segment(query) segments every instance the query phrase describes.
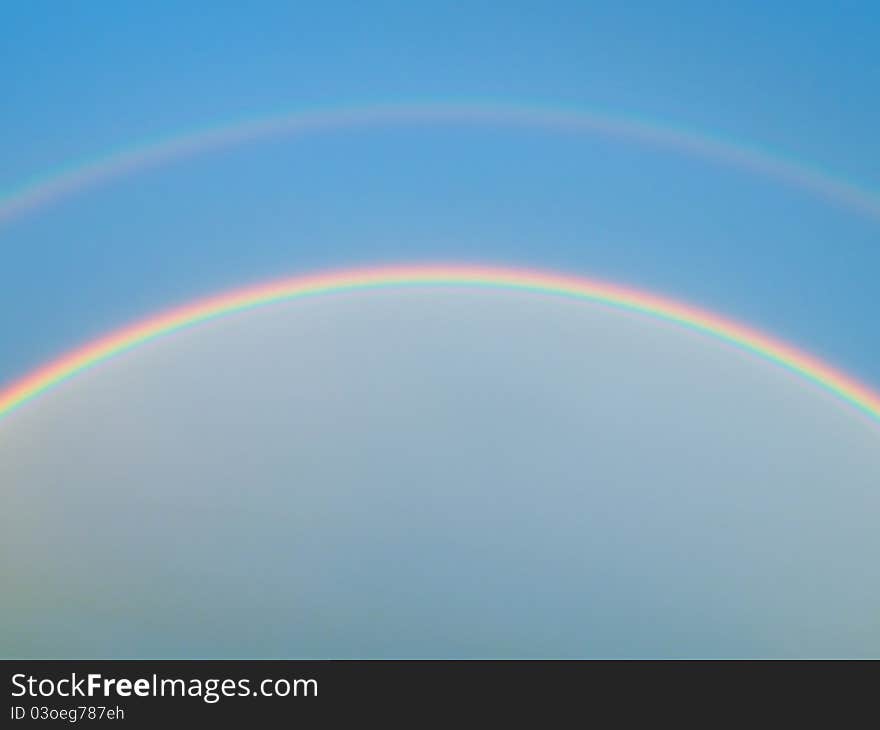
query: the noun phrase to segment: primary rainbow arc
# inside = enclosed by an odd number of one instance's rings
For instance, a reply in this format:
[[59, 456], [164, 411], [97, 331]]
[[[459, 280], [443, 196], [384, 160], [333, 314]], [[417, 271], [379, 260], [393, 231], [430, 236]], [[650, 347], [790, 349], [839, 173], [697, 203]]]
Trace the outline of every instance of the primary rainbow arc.
[[732, 344], [781, 366], [832, 393], [880, 423], [880, 396], [865, 385], [816, 358], [759, 331], [712, 313], [647, 292], [573, 276], [494, 267], [443, 265], [433, 266], [421, 265], [359, 269], [286, 279], [218, 295], [148, 318], [75, 350], [24, 377], [0, 392], [0, 421], [21, 406], [76, 375], [116, 355], [161, 336], [225, 315], [277, 302], [322, 294], [389, 287], [441, 285], [500, 288], [565, 296], [633, 311], [688, 327]]

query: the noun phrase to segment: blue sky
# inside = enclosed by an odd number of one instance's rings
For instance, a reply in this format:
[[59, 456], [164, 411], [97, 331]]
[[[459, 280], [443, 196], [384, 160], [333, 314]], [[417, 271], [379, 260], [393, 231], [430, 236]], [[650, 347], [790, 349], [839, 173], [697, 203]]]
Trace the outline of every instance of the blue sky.
[[[66, 349], [155, 310], [216, 290], [315, 268], [400, 260], [469, 260], [563, 269], [654, 289], [748, 321], [807, 348], [875, 384], [880, 384], [876, 283], [880, 262], [880, 223], [759, 177], [633, 143], [532, 131], [421, 127], [337, 133], [251, 145], [169, 165], [58, 202], [0, 228], [0, 382], [14, 377]], [[0, 190], [49, 170], [137, 142], [239, 118], [326, 106], [414, 100], [492, 99], [593, 109], [664, 122], [774, 149], [872, 189], [880, 188], [880, 108], [876, 2], [769, 4], [531, 2], [435, 3], [218, 3], [4, 2], [0, 8]]]

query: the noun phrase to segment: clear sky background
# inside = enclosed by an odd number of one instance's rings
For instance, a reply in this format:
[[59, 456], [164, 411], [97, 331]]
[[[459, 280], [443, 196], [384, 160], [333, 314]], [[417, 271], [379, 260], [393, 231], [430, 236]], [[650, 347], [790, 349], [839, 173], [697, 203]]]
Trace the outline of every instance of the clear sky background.
[[[324, 267], [403, 260], [466, 260], [556, 268], [651, 288], [758, 325], [880, 385], [877, 290], [880, 261], [880, 223], [761, 177], [630, 142], [535, 131], [419, 127], [345, 132], [254, 144], [179, 162], [76, 195], [8, 223], [0, 231], [0, 381], [11, 379], [59, 352], [158, 309], [223, 288]], [[878, 3], [518, 2], [253, 2], [67, 3], [5, 0], [0, 7], [0, 191], [50, 170], [138, 142], [241, 118], [349, 104], [419, 100], [500, 100], [607, 111], [757, 144], [875, 190], [880, 186], [880, 56]]]

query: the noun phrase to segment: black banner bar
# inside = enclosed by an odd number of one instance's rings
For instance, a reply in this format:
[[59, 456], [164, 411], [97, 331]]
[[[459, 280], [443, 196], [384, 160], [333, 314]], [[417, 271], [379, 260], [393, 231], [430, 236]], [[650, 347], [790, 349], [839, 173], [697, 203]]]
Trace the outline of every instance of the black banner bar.
[[7, 700], [3, 726], [25, 728], [38, 721], [106, 727], [176, 727], [207, 726], [212, 723], [260, 726], [312, 719], [324, 722], [343, 717], [410, 720], [418, 724], [432, 718], [463, 718], [476, 709], [496, 716], [547, 717], [552, 713], [595, 713], [600, 706], [620, 718], [634, 712], [692, 705], [693, 697], [714, 698], [724, 707], [780, 696], [780, 688], [796, 675], [801, 699], [809, 695], [811, 683], [826, 692], [828, 679], [847, 663], [639, 661], [242, 661], [164, 661], [142, 660], [58, 661], [2, 660]]

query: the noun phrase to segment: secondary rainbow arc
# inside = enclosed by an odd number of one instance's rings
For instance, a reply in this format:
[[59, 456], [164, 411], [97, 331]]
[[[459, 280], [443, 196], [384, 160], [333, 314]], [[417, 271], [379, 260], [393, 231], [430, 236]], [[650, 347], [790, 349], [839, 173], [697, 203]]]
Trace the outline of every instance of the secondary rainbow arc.
[[64, 167], [25, 182], [0, 195], [0, 224], [91, 186], [196, 154], [273, 137], [375, 126], [423, 124], [456, 124], [527, 127], [574, 133], [589, 133], [630, 140], [753, 172], [766, 178], [777, 180], [880, 221], [880, 194], [821, 169], [758, 147], [655, 121], [561, 106], [496, 102], [441, 101], [437, 102], [409, 102], [315, 109], [232, 121], [129, 146], [107, 154]]
[[71, 352], [23, 377], [0, 392], [0, 421], [25, 404], [80, 373], [123, 352], [157, 338], [218, 317], [278, 302], [322, 294], [391, 287], [439, 285], [498, 288], [565, 296], [632, 311], [685, 326], [734, 345], [772, 362], [828, 391], [880, 423], [880, 396], [864, 384], [814, 357], [760, 331], [713, 313], [651, 293], [614, 284], [569, 275], [495, 267], [450, 265], [417, 265], [359, 269], [296, 277], [225, 293], [170, 310], [121, 329]]

